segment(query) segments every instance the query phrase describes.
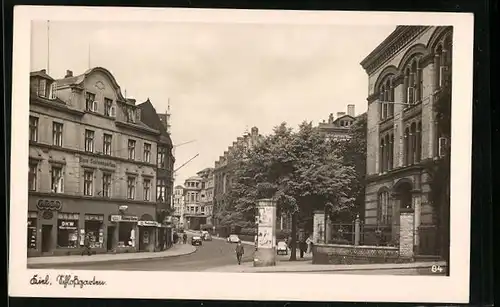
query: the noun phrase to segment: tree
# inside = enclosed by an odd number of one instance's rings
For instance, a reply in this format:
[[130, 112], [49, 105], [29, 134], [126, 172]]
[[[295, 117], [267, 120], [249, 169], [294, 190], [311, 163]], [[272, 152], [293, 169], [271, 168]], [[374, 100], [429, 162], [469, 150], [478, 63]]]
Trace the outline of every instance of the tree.
[[273, 133], [256, 146], [243, 152], [239, 158], [234, 171], [234, 183], [227, 199], [234, 205], [234, 209], [243, 219], [252, 220], [255, 213], [256, 201], [261, 198], [272, 198], [277, 201], [278, 211], [291, 213], [292, 219], [292, 236], [290, 260], [296, 260], [296, 233], [299, 214], [311, 217], [313, 211], [319, 209], [324, 210], [328, 203], [336, 213], [352, 209], [354, 199], [350, 196], [352, 183], [357, 177], [353, 166], [346, 165], [339, 150], [328, 143], [318, 130], [313, 128], [311, 123], [304, 123], [299, 126], [299, 131], [295, 132], [284, 123], [274, 129]]
[[344, 162], [348, 165], [353, 166], [356, 172], [356, 179], [354, 182], [351, 190], [355, 205], [352, 211], [345, 211], [341, 214], [337, 214], [334, 218], [351, 222], [355, 217], [356, 214], [360, 214], [363, 218], [364, 214], [365, 193], [366, 181], [365, 183], [366, 171], [367, 145], [367, 113], [360, 114], [351, 126], [349, 131], [350, 139], [347, 141], [338, 141], [333, 144], [341, 149]]

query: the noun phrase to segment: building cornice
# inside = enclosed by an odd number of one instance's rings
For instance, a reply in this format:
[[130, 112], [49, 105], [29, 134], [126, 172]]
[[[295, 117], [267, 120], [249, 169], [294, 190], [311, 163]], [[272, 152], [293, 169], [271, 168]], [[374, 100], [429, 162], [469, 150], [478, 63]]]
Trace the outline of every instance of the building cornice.
[[78, 116], [82, 116], [86, 113], [85, 112], [78, 110], [70, 108], [63, 102], [58, 102], [32, 95], [30, 98], [30, 102], [31, 104], [49, 108], [55, 110]]
[[398, 52], [404, 48], [407, 44], [415, 39], [419, 35], [426, 30], [430, 28], [430, 26], [399, 26], [360, 63], [367, 73], [370, 75]]

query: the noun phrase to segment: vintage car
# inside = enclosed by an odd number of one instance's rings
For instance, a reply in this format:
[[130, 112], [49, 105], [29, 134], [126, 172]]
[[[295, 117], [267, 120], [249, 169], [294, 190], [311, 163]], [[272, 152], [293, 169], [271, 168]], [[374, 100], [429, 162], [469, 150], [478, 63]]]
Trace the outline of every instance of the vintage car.
[[281, 241], [277, 243], [277, 245], [276, 250], [278, 255], [282, 254], [287, 255], [288, 253], [288, 248], [287, 244], [283, 241]]
[[202, 238], [199, 236], [193, 236], [191, 239], [191, 244], [194, 246], [198, 245], [199, 246], [203, 245], [202, 244]]
[[227, 241], [229, 243], [239, 243], [241, 241], [238, 236], [239, 235], [233, 234], [232, 234], [228, 236]]

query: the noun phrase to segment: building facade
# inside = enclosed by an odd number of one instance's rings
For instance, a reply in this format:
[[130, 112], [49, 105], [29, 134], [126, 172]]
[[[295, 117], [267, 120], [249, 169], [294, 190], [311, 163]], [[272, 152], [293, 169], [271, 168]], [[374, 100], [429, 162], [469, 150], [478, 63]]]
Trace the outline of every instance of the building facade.
[[173, 216], [173, 223], [175, 228], [184, 228], [185, 223], [184, 216], [185, 203], [184, 200], [184, 188], [182, 185], [178, 185], [174, 187], [173, 204], [174, 209]]
[[134, 101], [124, 97], [113, 75], [104, 68], [97, 67], [75, 77], [70, 70], [63, 79], [53, 80], [44, 70], [30, 73], [30, 87], [28, 213], [28, 256], [53, 255], [64, 255], [81, 253], [85, 237], [89, 237], [91, 246], [96, 253], [147, 251], [154, 250], [158, 224], [155, 219], [156, 209], [154, 186], [156, 179], [156, 148], [159, 131], [149, 127], [141, 121], [141, 114]]
[[214, 188], [214, 168], [206, 168], [196, 174], [202, 178], [200, 198], [201, 212], [206, 215], [206, 219], [205, 223], [207, 226], [213, 224], [213, 210]]
[[324, 121], [318, 124], [318, 128], [322, 134], [324, 134], [326, 138], [336, 141], [341, 140], [348, 140], [350, 137], [349, 131], [350, 127], [354, 122], [356, 118], [355, 115], [355, 106], [350, 103], [347, 107], [347, 114], [344, 112], [337, 112], [337, 117], [335, 120], [333, 113], [329, 115], [328, 121]]
[[170, 135], [154, 107], [148, 98], [147, 101], [137, 106], [141, 111], [142, 120], [147, 126], [160, 132], [157, 139], [156, 162], [156, 195], [155, 199], [156, 203], [156, 219], [158, 223], [163, 226], [158, 234], [158, 248], [163, 249], [171, 246], [172, 242], [172, 216], [171, 214], [173, 210], [172, 203], [173, 186], [174, 182], [173, 175], [173, 169], [175, 161], [173, 154], [173, 145]]
[[441, 135], [437, 128], [436, 101], [451, 79], [452, 53], [452, 27], [410, 26], [400, 26], [360, 63], [368, 74], [369, 84], [367, 120], [367, 174], [365, 224], [385, 230], [394, 242], [399, 238], [399, 213], [401, 208], [410, 208], [414, 210], [414, 246], [417, 254], [432, 254], [436, 252], [432, 246], [438, 219], [437, 208], [438, 204], [433, 204], [430, 198], [431, 188], [431, 178], [425, 166], [443, 157], [442, 150], [448, 141], [448, 136]]
[[206, 224], [206, 220], [207, 216], [201, 203], [202, 185], [203, 179], [199, 176], [193, 176], [185, 180], [184, 189], [184, 218], [187, 229], [200, 230], [201, 225]]

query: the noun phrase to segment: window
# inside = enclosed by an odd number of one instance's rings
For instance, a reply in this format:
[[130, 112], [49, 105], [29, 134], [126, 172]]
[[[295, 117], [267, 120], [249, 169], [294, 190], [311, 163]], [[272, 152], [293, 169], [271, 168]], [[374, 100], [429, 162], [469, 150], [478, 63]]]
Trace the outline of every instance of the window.
[[163, 147], [158, 147], [157, 150], [157, 164], [158, 168], [164, 168], [165, 164], [165, 148]]
[[380, 193], [379, 192], [378, 199], [377, 222], [380, 225], [391, 225], [392, 221], [392, 208], [391, 201], [389, 197], [389, 193], [388, 191], [384, 191]]
[[112, 106], [113, 102], [112, 100], [108, 98], [104, 98], [104, 115], [107, 116], [113, 116], [112, 111]]
[[118, 232], [118, 247], [122, 247], [133, 246], [133, 242], [132, 237], [136, 236], [135, 235], [135, 231], [134, 229], [136, 224], [134, 223], [127, 223], [123, 222], [125, 223], [119, 223]]
[[103, 189], [102, 193], [103, 197], [111, 197], [111, 174], [108, 173], [104, 173], [103, 176], [102, 181], [103, 185]]
[[96, 105], [95, 102], [96, 96], [95, 94], [88, 92], [86, 92], [86, 109], [87, 111], [91, 111], [95, 112], [97, 110], [95, 109]]
[[127, 198], [130, 199], [134, 199], [135, 197], [135, 184], [136, 180], [135, 177], [128, 177], [127, 180]]
[[94, 150], [94, 131], [90, 130], [85, 130], [85, 151], [88, 152], [93, 152]]
[[28, 211], [30, 212], [28, 212], [27, 241], [27, 245], [28, 249], [36, 249], [37, 247], [37, 232], [37, 212]]
[[161, 202], [165, 202], [166, 200], [166, 183], [164, 179], [157, 179], [157, 187], [156, 185], [157, 193], [157, 201]]
[[405, 72], [404, 88], [406, 89], [405, 94], [405, 101], [408, 105], [412, 105], [421, 101], [423, 92], [422, 70], [420, 66], [420, 58], [414, 58], [410, 63], [406, 69]]
[[435, 59], [434, 63], [435, 67], [436, 81], [435, 88], [439, 89], [448, 85], [451, 80], [452, 52], [452, 44], [450, 36], [446, 36], [444, 40], [439, 44], [435, 51]]
[[405, 129], [404, 138], [404, 151], [403, 149], [404, 155], [404, 164], [405, 166], [410, 164], [410, 138], [411, 136], [409, 128], [407, 128]]
[[51, 173], [51, 181], [52, 193], [62, 193], [64, 192], [64, 188], [63, 173], [62, 167], [58, 166], [52, 166]]
[[85, 235], [88, 237], [90, 246], [92, 248], [102, 248], [104, 240], [104, 215], [86, 214], [85, 217]]
[[38, 118], [33, 116], [30, 116], [29, 121], [29, 141], [36, 142], [38, 141]]
[[47, 80], [43, 79], [40, 79], [39, 82], [38, 95], [41, 97], [47, 97]]
[[107, 155], [111, 155], [111, 149], [112, 139], [112, 135], [108, 134], [104, 134], [103, 137], [103, 154]]
[[[384, 120], [393, 116], [394, 116], [394, 104], [390, 102], [394, 102], [394, 87], [392, 83], [392, 79], [393, 75], [390, 75], [382, 84], [379, 89], [380, 101], [381, 101], [379, 109], [380, 120]], [[349, 125], [353, 123], [349, 122]]]
[[29, 166], [28, 186], [28, 187], [30, 191], [36, 191], [37, 185], [37, 164], [35, 163], [30, 163]]
[[56, 84], [57, 83], [53, 82], [50, 87], [50, 92], [49, 99], [54, 100], [56, 99], [56, 93], [57, 87], [56, 89]]
[[144, 143], [144, 158], [143, 156], [144, 161], [149, 163], [151, 159], [151, 144], [147, 143]]
[[61, 123], [53, 122], [53, 145], [56, 146], [62, 146], [63, 138], [63, 124]]
[[135, 159], [135, 151], [136, 141], [134, 140], [129, 140], [128, 143], [128, 159], [133, 160]]
[[144, 200], [148, 201], [150, 200], [151, 186], [151, 181], [148, 179], [144, 179], [143, 183], [144, 195]]
[[93, 171], [89, 170], [85, 170], [84, 173], [84, 195], [87, 196], [92, 196], [93, 194]]
[[78, 239], [79, 214], [75, 213], [59, 213], [57, 222], [58, 226], [57, 233], [57, 246], [64, 248], [79, 248]]
[[203, 207], [201, 207], [201, 213], [204, 213], [205, 212], [205, 208]]

